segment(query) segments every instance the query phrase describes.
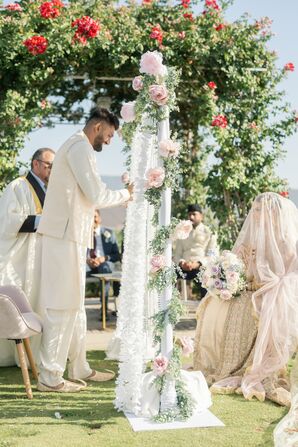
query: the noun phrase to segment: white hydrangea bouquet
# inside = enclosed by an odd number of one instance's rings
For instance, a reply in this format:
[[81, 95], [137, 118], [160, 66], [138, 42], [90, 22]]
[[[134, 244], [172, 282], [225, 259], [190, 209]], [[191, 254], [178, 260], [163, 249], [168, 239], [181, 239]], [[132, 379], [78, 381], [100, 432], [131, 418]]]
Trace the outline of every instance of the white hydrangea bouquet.
[[229, 300], [238, 297], [245, 288], [246, 286], [245, 267], [242, 261], [233, 253], [231, 251], [225, 250], [220, 255], [214, 256], [210, 256], [201, 268], [198, 277], [204, 288], [212, 295], [214, 295], [224, 300]]

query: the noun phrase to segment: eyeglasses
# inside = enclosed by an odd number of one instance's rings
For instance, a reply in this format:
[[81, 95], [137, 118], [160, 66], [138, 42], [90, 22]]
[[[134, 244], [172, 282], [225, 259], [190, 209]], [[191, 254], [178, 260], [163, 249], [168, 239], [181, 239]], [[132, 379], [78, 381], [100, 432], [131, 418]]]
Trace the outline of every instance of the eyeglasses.
[[51, 169], [52, 167], [52, 163], [39, 159], [36, 160], [38, 161], [45, 164], [47, 168]]

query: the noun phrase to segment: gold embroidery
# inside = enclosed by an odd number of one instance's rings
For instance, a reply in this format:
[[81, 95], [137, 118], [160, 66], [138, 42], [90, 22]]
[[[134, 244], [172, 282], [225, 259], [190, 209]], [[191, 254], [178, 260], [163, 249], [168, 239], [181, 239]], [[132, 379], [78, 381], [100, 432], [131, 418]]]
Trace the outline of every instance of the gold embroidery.
[[31, 191], [33, 198], [35, 206], [37, 216], [39, 214], [42, 214], [42, 206], [40, 201], [34, 189], [30, 183], [24, 175], [21, 179], [25, 180], [27, 183]]

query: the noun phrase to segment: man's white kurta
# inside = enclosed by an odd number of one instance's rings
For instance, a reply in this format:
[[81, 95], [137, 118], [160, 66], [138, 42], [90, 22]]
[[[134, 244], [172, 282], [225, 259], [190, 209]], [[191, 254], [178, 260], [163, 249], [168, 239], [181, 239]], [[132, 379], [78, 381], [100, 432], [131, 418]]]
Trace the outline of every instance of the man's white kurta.
[[[31, 190], [28, 183], [22, 176], [10, 183], [4, 191], [0, 199], [0, 285], [12, 284], [22, 288], [26, 294], [34, 310], [36, 310], [37, 296], [39, 289], [40, 267], [40, 237], [35, 233], [19, 233], [20, 227], [29, 215], [36, 215], [36, 209]], [[15, 364], [14, 347], [15, 343], [4, 340], [0, 340], [0, 366], [6, 366]]]

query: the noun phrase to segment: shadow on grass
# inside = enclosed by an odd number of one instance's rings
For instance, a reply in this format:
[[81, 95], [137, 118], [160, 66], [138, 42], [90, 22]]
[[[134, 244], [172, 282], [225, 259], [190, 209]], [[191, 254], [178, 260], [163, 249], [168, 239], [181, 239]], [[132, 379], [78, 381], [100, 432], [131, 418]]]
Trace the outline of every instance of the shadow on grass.
[[[113, 419], [122, 417], [122, 413], [117, 412], [114, 408], [113, 403], [115, 395], [114, 390], [115, 386], [114, 381], [104, 382], [89, 382], [87, 389], [77, 393], [42, 393], [37, 391], [35, 382], [32, 379], [32, 388], [34, 396], [33, 400], [27, 399], [22, 379], [21, 369], [16, 367], [0, 368], [0, 388], [1, 414], [0, 427], [12, 423], [17, 426], [26, 425], [34, 420], [34, 426], [43, 425], [74, 424], [93, 429], [99, 429], [104, 425], [115, 425]], [[104, 361], [105, 356], [104, 352], [96, 351], [92, 351], [88, 353], [88, 359], [92, 368], [101, 370], [107, 368], [117, 372], [117, 363], [113, 361]], [[56, 419], [55, 414], [57, 412], [61, 415], [62, 419]]]

